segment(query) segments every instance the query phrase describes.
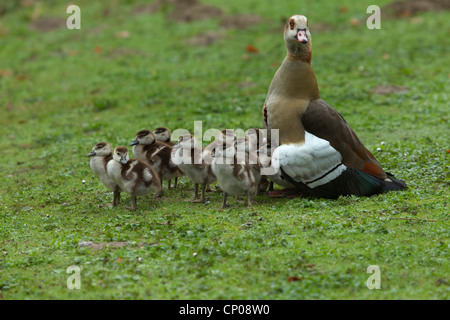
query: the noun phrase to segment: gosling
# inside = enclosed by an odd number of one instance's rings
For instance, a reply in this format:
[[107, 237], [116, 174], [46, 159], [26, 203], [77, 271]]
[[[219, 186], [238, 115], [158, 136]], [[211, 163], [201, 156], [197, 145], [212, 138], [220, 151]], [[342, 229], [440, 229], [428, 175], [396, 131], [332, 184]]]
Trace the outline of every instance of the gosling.
[[[178, 166], [194, 184], [194, 197], [193, 202], [206, 202], [205, 192], [208, 185], [216, 181], [216, 178], [211, 169], [211, 165], [206, 163], [203, 158], [203, 151], [202, 147], [198, 145], [197, 141], [194, 136], [187, 134], [179, 137], [179, 141], [174, 147], [174, 156], [180, 160]], [[198, 186], [201, 185], [201, 199], [198, 201]]]
[[227, 201], [227, 196], [232, 195], [237, 196], [246, 194], [248, 206], [251, 207], [251, 197], [257, 194], [261, 178], [258, 164], [250, 164], [249, 158], [250, 160], [249, 154], [246, 150], [246, 139], [241, 138], [230, 144], [224, 143], [222, 148], [216, 148], [216, 152], [213, 154], [212, 171], [217, 178], [218, 183], [223, 192], [223, 199], [222, 208], [226, 208], [228, 206]]
[[124, 146], [119, 146], [114, 149], [113, 156], [113, 160], [108, 162], [107, 167], [107, 173], [111, 178], [119, 187], [123, 191], [131, 195], [132, 205], [131, 210], [137, 210], [136, 197], [145, 195], [153, 191], [158, 194], [162, 193], [161, 181], [153, 168], [144, 162], [136, 159], [129, 159], [128, 148]]
[[154, 133], [149, 130], [140, 130], [137, 134], [135, 139], [130, 144], [133, 148], [133, 153], [136, 158], [149, 164], [155, 169], [161, 180], [168, 180], [168, 189], [171, 189], [170, 181], [172, 178], [184, 176], [183, 172], [173, 163], [171, 159], [172, 147], [162, 142], [157, 141]]
[[120, 189], [118, 185], [111, 179], [107, 172], [107, 166], [110, 161], [112, 161], [112, 149], [111, 145], [105, 142], [100, 142], [95, 144], [91, 152], [86, 156], [91, 157], [90, 161], [90, 165], [91, 169], [98, 177], [103, 184], [113, 192], [113, 200], [112, 205], [115, 206], [120, 203]]

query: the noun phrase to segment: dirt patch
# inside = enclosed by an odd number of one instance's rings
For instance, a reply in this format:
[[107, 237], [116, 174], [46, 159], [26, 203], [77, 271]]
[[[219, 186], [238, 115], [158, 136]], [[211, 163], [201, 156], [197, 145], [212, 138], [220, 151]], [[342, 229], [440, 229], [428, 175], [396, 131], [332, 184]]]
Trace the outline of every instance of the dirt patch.
[[157, 1], [150, 4], [147, 4], [139, 5], [132, 9], [132, 11], [131, 11], [133, 15], [146, 14], [150, 14], [158, 12], [160, 8], [163, 4], [161, 3], [164, 1]]
[[406, 93], [410, 91], [406, 88], [407, 87], [392, 85], [381, 85], [371, 89], [372, 94], [373, 93], [382, 95], [396, 93]]
[[207, 46], [211, 45], [217, 41], [224, 39], [224, 35], [218, 32], [210, 31], [202, 33], [201, 33], [186, 40], [185, 39], [185, 44], [192, 45]]
[[115, 58], [131, 56], [146, 56], [145, 52], [142, 51], [137, 49], [131, 48], [115, 48], [109, 53], [110, 57]]
[[161, 10], [168, 11], [167, 17], [170, 19], [181, 22], [185, 22], [215, 18], [222, 16], [222, 10], [213, 6], [201, 3], [197, 0], [157, 0], [150, 4], [136, 6], [131, 13], [135, 15], [140, 14], [149, 14], [157, 12]]
[[230, 16], [224, 17], [221, 21], [220, 26], [224, 28], [231, 28], [243, 30], [251, 26], [262, 22], [263, 20], [264, 19], [257, 15], [232, 15], [234, 16]]
[[89, 241], [82, 241], [84, 242], [80, 242], [79, 245], [81, 247], [87, 247], [96, 250], [104, 250], [105, 247], [115, 248], [119, 248], [125, 246], [129, 244], [128, 242], [115, 242], [117, 241], [109, 242], [104, 242], [96, 243]]
[[[228, 29], [232, 28], [242, 30], [259, 23], [263, 21], [262, 17], [255, 15], [241, 15], [225, 16], [222, 10], [216, 7], [199, 2], [199, 0], [157, 0], [151, 4], [139, 5], [130, 12], [134, 15], [143, 14], [152, 14], [160, 11], [166, 13], [166, 18], [178, 22], [187, 22], [210, 19], [217, 18], [221, 18], [220, 25], [220, 29]], [[224, 34], [219, 31], [207, 31], [194, 36], [184, 41], [185, 44], [191, 45], [208, 46], [224, 38]]]
[[53, 17], [40, 17], [35, 20], [29, 24], [29, 28], [36, 31], [41, 32], [49, 32], [58, 29], [67, 27], [66, 26], [66, 20], [61, 18]]
[[242, 88], [247, 88], [256, 87], [257, 85], [257, 83], [256, 82], [248, 81], [243, 81], [245, 82], [241, 82], [237, 83], [237, 87]]
[[221, 10], [213, 6], [200, 3], [196, 0], [179, 0], [174, 2], [174, 8], [172, 12], [167, 16], [170, 18], [177, 21], [186, 22], [198, 20], [203, 20], [213, 18], [221, 17], [223, 13]]
[[450, 0], [407, 0], [405, 1], [398, 1], [391, 3], [387, 5], [382, 8], [382, 14], [388, 17], [394, 17], [398, 18], [411, 16], [420, 12], [435, 11], [446, 10], [450, 10]]
[[[109, 242], [102, 242], [96, 243], [89, 241], [83, 241], [78, 244], [80, 248], [81, 247], [86, 247], [90, 248], [94, 250], [104, 250], [106, 247], [111, 248], [119, 248], [130, 245], [132, 243], [128, 242], [115, 241]], [[141, 243], [136, 245], [136, 246], [140, 247], [149, 246], [154, 246], [159, 244], [157, 243], [151, 243], [149, 244]]]

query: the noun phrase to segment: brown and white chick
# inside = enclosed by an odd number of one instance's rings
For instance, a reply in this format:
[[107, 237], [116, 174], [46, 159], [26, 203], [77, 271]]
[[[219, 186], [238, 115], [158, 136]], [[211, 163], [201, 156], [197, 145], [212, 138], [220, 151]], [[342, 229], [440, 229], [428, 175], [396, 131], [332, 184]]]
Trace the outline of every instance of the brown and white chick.
[[166, 127], [158, 127], [153, 130], [153, 132], [155, 136], [157, 141], [163, 142], [173, 147], [176, 143], [171, 141], [171, 130]]
[[[272, 174], [263, 175], [270, 179], [271, 186], [269, 187], [269, 191], [273, 191], [273, 183], [274, 183], [286, 189], [286, 191], [278, 190], [273, 192], [269, 192], [268, 195], [273, 197], [277, 197], [294, 192], [295, 186], [290, 183], [290, 182], [283, 178], [281, 174], [281, 170], [271, 170]], [[260, 162], [262, 167], [269, 170], [272, 165], [271, 156], [272, 158], [272, 149], [270, 144], [266, 144], [257, 151], [259, 156]]]
[[[194, 202], [206, 202], [205, 191], [207, 186], [217, 180], [211, 169], [211, 164], [206, 163], [203, 158], [203, 149], [197, 142], [194, 136], [187, 134], [179, 137], [179, 141], [174, 147], [174, 156], [180, 161], [177, 161], [178, 166], [194, 184]], [[201, 185], [201, 199], [198, 201], [198, 185]]]
[[[158, 127], [153, 130], [154, 135], [155, 133], [156, 140], [167, 144], [173, 147], [176, 143], [171, 141], [171, 130], [166, 127]], [[178, 184], [178, 177], [175, 177], [173, 188], [177, 188]], [[169, 179], [168, 183], [170, 186], [171, 181]]]
[[124, 146], [119, 146], [114, 149], [113, 156], [113, 160], [108, 162], [107, 167], [107, 173], [111, 178], [119, 187], [123, 191], [131, 195], [132, 205], [131, 209], [135, 211], [137, 207], [136, 202], [136, 197], [145, 195], [153, 191], [159, 194], [162, 192], [161, 182], [157, 174], [153, 168], [145, 162], [135, 159], [129, 159], [128, 148]]
[[223, 201], [222, 208], [228, 207], [226, 200], [228, 195], [232, 195], [236, 196], [241, 195], [246, 195], [247, 197], [248, 206], [251, 207], [251, 197], [257, 194], [261, 176], [256, 166], [250, 163], [249, 158], [249, 154], [245, 151], [246, 147], [245, 139], [239, 138], [231, 145], [224, 143], [223, 148], [217, 147], [213, 157], [211, 168], [216, 177], [220, 187], [223, 191]]
[[[262, 146], [267, 143], [266, 131], [258, 128], [251, 128], [246, 131], [245, 136], [245, 149], [249, 156], [254, 170], [260, 171], [261, 167], [261, 164], [259, 160], [259, 152]], [[266, 191], [270, 184], [265, 175], [261, 175], [261, 179], [258, 188], [257, 194], [259, 194]]]
[[165, 143], [157, 141], [153, 132], [149, 130], [140, 130], [137, 134], [135, 139], [130, 144], [133, 148], [133, 153], [137, 159], [144, 161], [151, 165], [155, 169], [161, 180], [168, 180], [168, 189], [171, 189], [170, 180], [176, 177], [180, 177], [184, 175], [182, 171], [173, 163], [171, 159], [172, 147]]
[[119, 204], [120, 200], [120, 189], [118, 185], [111, 179], [107, 172], [107, 166], [109, 162], [113, 160], [112, 153], [112, 149], [111, 145], [105, 142], [100, 142], [95, 144], [91, 152], [86, 156], [91, 157], [90, 162], [90, 166], [92, 170], [98, 177], [105, 186], [110, 189], [114, 193], [112, 206], [115, 206]]

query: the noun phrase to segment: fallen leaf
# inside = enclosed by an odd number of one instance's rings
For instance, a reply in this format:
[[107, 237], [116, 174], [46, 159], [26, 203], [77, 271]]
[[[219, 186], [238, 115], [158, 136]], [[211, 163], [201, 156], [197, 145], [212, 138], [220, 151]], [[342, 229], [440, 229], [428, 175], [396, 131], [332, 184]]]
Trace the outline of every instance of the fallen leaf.
[[352, 26], [356, 26], [360, 25], [360, 20], [354, 17], [350, 19], [350, 23]]
[[255, 47], [252, 45], [247, 45], [246, 47], [246, 51], [250, 53], [259, 53], [259, 50]]
[[97, 53], [98, 54], [102, 52], [102, 47], [100, 46], [96, 46], [94, 49], [94, 53]]
[[346, 6], [342, 7], [339, 9], [340, 13], [344, 13], [348, 12], [348, 8], [349, 7]]
[[299, 277], [295, 276], [292, 276], [288, 278], [288, 281], [291, 282], [303, 280]]
[[116, 261], [116, 263], [121, 263], [122, 262], [122, 258], [120, 256]]

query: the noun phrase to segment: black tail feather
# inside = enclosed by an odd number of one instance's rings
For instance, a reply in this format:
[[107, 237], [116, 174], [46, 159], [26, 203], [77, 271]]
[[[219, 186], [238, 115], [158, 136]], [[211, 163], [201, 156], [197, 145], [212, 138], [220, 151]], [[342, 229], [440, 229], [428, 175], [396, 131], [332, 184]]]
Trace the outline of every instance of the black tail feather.
[[408, 189], [407, 184], [402, 180], [397, 179], [391, 174], [386, 172], [387, 175], [389, 180], [393, 181], [391, 182], [386, 182], [386, 191], [391, 191], [404, 190]]
[[382, 180], [359, 170], [354, 168], [348, 168], [339, 176], [333, 180], [323, 185], [313, 188], [311, 188], [304, 183], [296, 181], [286, 174], [281, 167], [281, 171], [282, 177], [296, 187], [300, 191], [309, 195], [318, 197], [335, 199], [342, 195], [371, 196], [371, 195], [384, 193], [390, 191], [397, 191], [407, 189], [407, 185], [404, 181], [396, 179], [390, 174], [388, 176], [391, 181]]

